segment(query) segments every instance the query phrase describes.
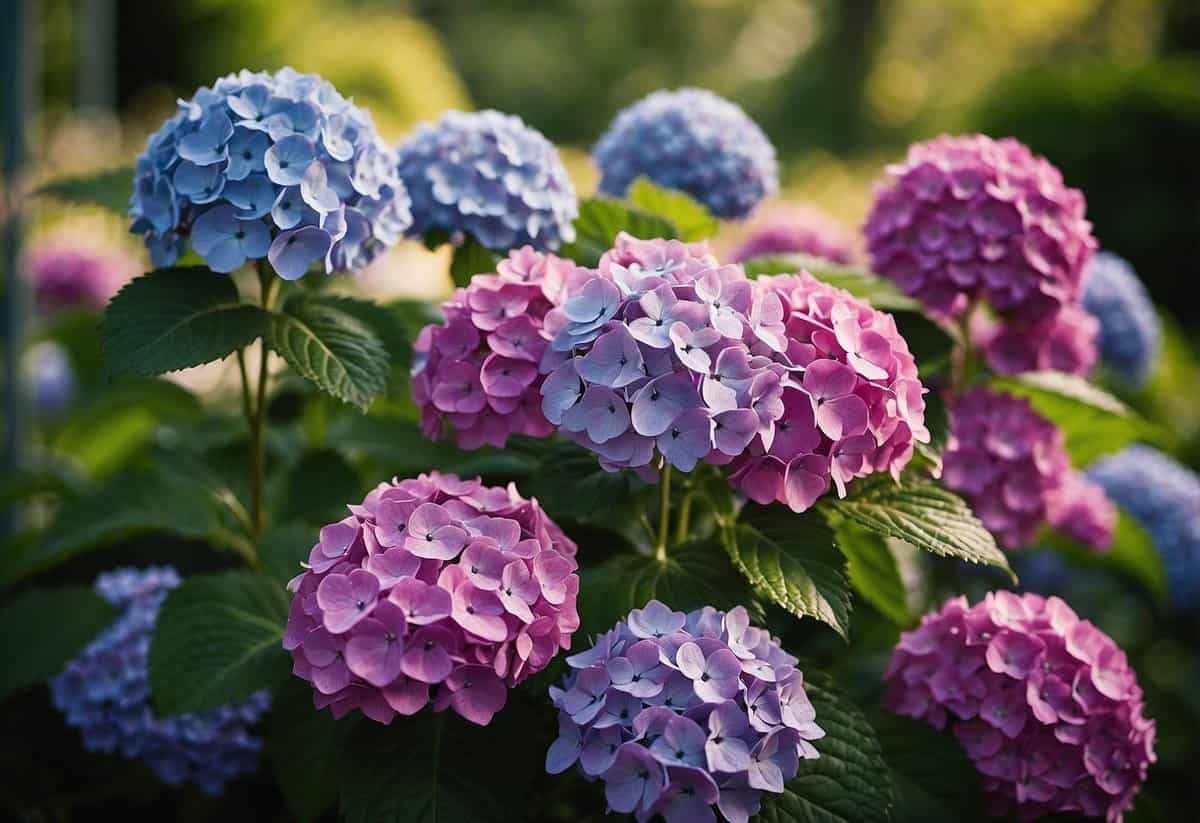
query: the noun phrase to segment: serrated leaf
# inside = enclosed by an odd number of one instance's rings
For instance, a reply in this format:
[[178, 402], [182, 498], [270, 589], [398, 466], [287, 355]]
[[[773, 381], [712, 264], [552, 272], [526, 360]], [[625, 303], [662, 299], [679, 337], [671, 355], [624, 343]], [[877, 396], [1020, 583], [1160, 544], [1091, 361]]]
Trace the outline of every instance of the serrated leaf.
[[891, 819], [894, 796], [879, 742], [871, 723], [851, 702], [834, 691], [828, 678], [805, 669], [804, 688], [816, 711], [816, 722], [826, 733], [826, 737], [813, 742], [819, 753], [819, 758], [800, 760], [798, 775], [787, 783], [783, 794], [763, 793], [761, 813], [755, 819], [766, 823], [885, 823]]
[[323, 304], [332, 306], [352, 316], [373, 332], [384, 346], [390, 359], [395, 363], [407, 368], [412, 363], [412, 343], [419, 328], [415, 331], [411, 331], [405, 317], [396, 309], [391, 306], [381, 305], [368, 300], [364, 300], [338, 295], [309, 296], [308, 299]]
[[92, 589], [80, 586], [28, 589], [0, 607], [0, 654], [6, 662], [0, 671], [0, 701], [18, 691], [41, 683], [59, 673], [65, 664], [110, 623], [116, 614], [114, 608]]
[[603, 253], [611, 248], [617, 234], [623, 231], [641, 239], [658, 238], [676, 238], [678, 234], [676, 227], [668, 220], [629, 206], [618, 200], [604, 197], [581, 200], [579, 216], [575, 224], [576, 238], [574, 243], [564, 245], [559, 254], [587, 266], [595, 266]]
[[1050, 546], [1065, 556], [1071, 564], [1083, 567], [1112, 569], [1138, 582], [1152, 597], [1158, 605], [1163, 606], [1168, 602], [1169, 586], [1163, 559], [1146, 530], [1125, 509], [1116, 506], [1118, 516], [1111, 548], [1107, 551], [1099, 552], [1059, 532], [1048, 531], [1039, 542]]
[[364, 410], [385, 390], [390, 369], [387, 351], [379, 337], [356, 317], [322, 298], [299, 295], [288, 300], [282, 312], [272, 315], [269, 327], [270, 346], [283, 357], [295, 371], [329, 395]]
[[1006, 556], [963, 499], [929, 479], [910, 475], [905, 475], [903, 485], [894, 482], [889, 475], [876, 475], [858, 480], [849, 496], [844, 499], [825, 497], [819, 505], [882, 535], [899, 539], [936, 554], [998, 567], [1012, 574]]
[[685, 193], [660, 187], [645, 177], [639, 177], [629, 188], [626, 197], [630, 204], [650, 214], [659, 216], [673, 224], [678, 232], [678, 239], [689, 242], [706, 239], [716, 234], [719, 228], [719, 221], [701, 204]]
[[468, 285], [475, 274], [494, 272], [498, 259], [497, 255], [474, 239], [468, 237], [462, 244], [455, 247], [453, 253], [450, 266], [450, 275], [455, 286], [464, 287]]
[[336, 803], [338, 796], [338, 781], [342, 755], [347, 739], [361, 717], [356, 713], [337, 722], [328, 711], [319, 711], [314, 708], [312, 687], [307, 681], [292, 677], [273, 693], [267, 748], [275, 778], [292, 814], [305, 823], [315, 820]]
[[907, 593], [894, 555], [888, 546], [886, 539], [879, 534], [851, 521], [843, 521], [836, 526], [837, 546], [847, 558], [849, 579], [856, 593], [867, 601], [886, 618], [900, 626], [907, 626], [913, 621], [907, 606]]
[[618, 554], [600, 563], [580, 568], [581, 588], [578, 602], [583, 624], [575, 636], [581, 640], [609, 629], [632, 609], [644, 606], [649, 600], [657, 599], [676, 610], [688, 611], [708, 605], [725, 610], [741, 604], [757, 612], [750, 593], [716, 541], [693, 541], [669, 548], [665, 561], [660, 561], [654, 556], [630, 553]]
[[752, 504], [744, 508], [737, 524], [724, 532], [724, 546], [733, 564], [749, 582], [758, 595], [782, 607], [798, 617], [812, 617], [829, 625], [844, 638], [848, 639], [851, 604], [849, 582], [845, 575], [845, 559], [835, 546], [833, 532], [820, 517], [810, 513], [796, 514], [779, 507], [765, 507]]
[[266, 326], [266, 314], [256, 306], [241, 303], [232, 277], [197, 266], [160, 269], [138, 277], [122, 288], [104, 310], [99, 329], [100, 344], [109, 367], [113, 372], [131, 371], [145, 375], [154, 375], [186, 368], [221, 359], [261, 336]]
[[101, 171], [90, 174], [67, 177], [45, 183], [34, 192], [35, 196], [47, 196], [64, 202], [81, 205], [100, 206], [124, 215], [128, 210], [133, 190], [134, 171], [132, 167], [126, 166]]
[[882, 712], [874, 712], [871, 717], [894, 790], [896, 806], [894, 819], [898, 821], [923, 821], [927, 823], [957, 823], [975, 818], [980, 808], [980, 778], [979, 773], [950, 733], [937, 731], [919, 721]]
[[272, 576], [245, 569], [190, 577], [168, 595], [160, 611], [149, 652], [148, 671], [150, 689], [159, 712], [167, 715], [210, 709], [245, 698], [262, 688], [273, 688], [289, 676], [290, 662], [281, 644], [290, 601], [284, 587]]

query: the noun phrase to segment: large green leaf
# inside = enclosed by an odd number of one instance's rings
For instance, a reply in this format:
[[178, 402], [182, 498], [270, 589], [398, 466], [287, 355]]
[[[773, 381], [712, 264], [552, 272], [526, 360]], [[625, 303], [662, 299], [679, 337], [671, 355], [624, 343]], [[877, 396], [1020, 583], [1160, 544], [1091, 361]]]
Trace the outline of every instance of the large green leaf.
[[761, 812], [756, 819], [768, 823], [885, 823], [890, 820], [894, 801], [893, 789], [874, 728], [864, 715], [847, 699], [834, 691], [828, 678], [811, 671], [805, 671], [805, 689], [816, 711], [816, 722], [826, 733], [826, 737], [813, 742], [819, 753], [819, 758], [801, 760], [797, 776], [788, 782], [782, 794], [763, 793]]
[[632, 509], [635, 490], [640, 483], [628, 472], [606, 472], [599, 464], [595, 454], [575, 444], [563, 442], [554, 444], [538, 456], [538, 461], [523, 489], [527, 494], [536, 497], [552, 518], [613, 525], [614, 517], [632, 519], [636, 516]]
[[1146, 530], [1124, 509], [1117, 507], [1118, 516], [1111, 547], [1108, 551], [1099, 552], [1059, 532], [1047, 531], [1039, 542], [1052, 547], [1064, 555], [1072, 564], [1083, 567], [1112, 569], [1138, 582], [1154, 599], [1160, 606], [1165, 605], [1168, 599], [1168, 581], [1162, 557]]
[[253, 305], [240, 303], [237, 289], [230, 275], [215, 273], [203, 267], [176, 267], [153, 271], [130, 282], [113, 297], [103, 314], [99, 332], [100, 343], [110, 369], [152, 375], [181, 369], [220, 359], [260, 337], [266, 326], [266, 314]]
[[160, 611], [150, 649], [148, 664], [149, 685], [159, 712], [170, 714], [211, 709], [246, 697], [259, 689], [275, 687], [289, 677], [289, 659], [281, 644], [290, 600], [282, 584], [272, 576], [246, 569], [193, 576], [168, 595]]
[[292, 677], [273, 693], [267, 741], [267, 751], [277, 783], [293, 816], [306, 823], [317, 819], [337, 801], [340, 764], [347, 739], [361, 717], [356, 713], [340, 721], [335, 721], [330, 711], [314, 709], [312, 687], [307, 681]]
[[657, 599], [674, 609], [688, 611], [708, 605], [723, 610], [739, 605], [755, 608], [750, 593], [718, 544], [712, 541], [694, 541], [670, 548], [665, 559], [661, 561], [654, 556], [630, 553], [618, 554], [598, 564], [585, 566], [580, 570], [581, 588], [578, 600], [582, 621], [577, 637], [582, 639], [607, 630], [634, 608], [640, 608], [653, 599]]
[[6, 662], [0, 672], [0, 701], [19, 690], [41, 683], [57, 674], [69, 660], [108, 625], [116, 614], [114, 608], [92, 589], [79, 586], [51, 589], [28, 589], [0, 607], [0, 652]]
[[857, 480], [851, 493], [845, 500], [827, 496], [818, 505], [884, 536], [893, 537], [939, 555], [953, 557], [975, 563], [992, 565], [1012, 573], [1007, 559], [991, 535], [960, 497], [931, 480], [908, 473], [900, 485], [884, 474]]
[[325, 298], [298, 295], [289, 299], [281, 312], [271, 316], [269, 339], [272, 347], [300, 374], [326, 393], [365, 411], [370, 402], [384, 392], [390, 371], [387, 349], [376, 333], [354, 315]]
[[845, 559], [835, 546], [833, 532], [816, 513], [795, 514], [779, 506], [765, 507], [751, 504], [744, 508], [738, 524], [724, 531], [725, 548], [734, 565], [745, 577], [759, 596], [780, 606], [799, 617], [813, 617], [829, 625], [843, 637], [848, 639], [851, 604], [849, 583], [845, 575]]
[[259, 540], [258, 556], [267, 571], [269, 571], [282, 585], [303, 571], [301, 563], [307, 560], [319, 533], [310, 527], [298, 522], [292, 522], [273, 527]]
[[979, 773], [950, 733], [937, 731], [919, 721], [882, 712], [873, 712], [870, 719], [875, 729], [895, 792], [896, 809], [893, 818], [898, 821], [922, 821], [926, 823], [957, 823], [975, 818], [980, 807], [980, 780]]
[[410, 311], [408, 302], [402, 304], [402, 308], [339, 295], [311, 295], [308, 300], [336, 308], [352, 316], [372, 331], [384, 346], [392, 362], [407, 368], [412, 363], [412, 343], [419, 328], [412, 330], [403, 311]]
[[127, 213], [133, 191], [134, 171], [132, 167], [119, 167], [89, 174], [62, 178], [43, 184], [33, 194], [40, 196], [47, 196], [64, 202], [81, 205], [100, 206], [122, 214]]
[[497, 255], [472, 238], [467, 238], [464, 242], [454, 248], [450, 269], [451, 278], [455, 286], [466, 287], [474, 275], [482, 273], [490, 273], [495, 272], [498, 259]]
[[617, 200], [603, 197], [584, 199], [580, 204], [580, 214], [575, 224], [576, 238], [574, 243], [564, 245], [559, 253], [583, 265], [594, 266], [604, 252], [610, 249], [618, 233], [624, 231], [638, 238], [675, 238], [678, 233], [676, 227], [668, 220], [629, 206]]
[[719, 221], [701, 204], [685, 193], [660, 187], [645, 177], [639, 177], [629, 188], [626, 198], [634, 207], [667, 220], [676, 227], [679, 239], [685, 241], [697, 241], [709, 238], [716, 234], [719, 228]]
[[847, 558], [849, 579], [855, 591], [872, 605], [885, 617], [900, 626], [907, 626], [913, 621], [907, 606], [907, 593], [895, 557], [883, 536], [852, 521], [844, 521], [836, 525], [837, 546]]
[[346, 517], [346, 503], [359, 501], [365, 492], [362, 481], [354, 467], [337, 451], [327, 448], [307, 452], [296, 465], [289, 470], [280, 513], [282, 520], [299, 520], [320, 525]]
[[1115, 397], [1080, 377], [1059, 372], [1029, 372], [1013, 377], [996, 378], [994, 385], [1001, 390], [1027, 398], [1035, 410], [1062, 430], [1074, 466], [1084, 466], [1100, 456], [1117, 451], [1132, 442], [1140, 440], [1163, 443], [1165, 433], [1135, 413]]

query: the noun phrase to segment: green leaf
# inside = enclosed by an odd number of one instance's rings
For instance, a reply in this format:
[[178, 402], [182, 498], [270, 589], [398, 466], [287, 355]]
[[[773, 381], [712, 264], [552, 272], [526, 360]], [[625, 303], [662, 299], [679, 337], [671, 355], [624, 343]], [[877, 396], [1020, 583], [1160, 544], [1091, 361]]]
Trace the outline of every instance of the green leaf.
[[896, 538], [933, 553], [976, 563], [992, 565], [1012, 573], [1006, 557], [990, 534], [961, 498], [929, 479], [910, 474], [904, 477], [903, 485], [897, 484], [888, 475], [877, 475], [857, 480], [848, 498], [840, 499], [826, 496], [818, 505], [881, 535]]
[[359, 721], [359, 715], [355, 714], [336, 722], [329, 711], [314, 709], [312, 687], [306, 681], [292, 677], [273, 693], [267, 741], [267, 749], [276, 781], [293, 816], [305, 823], [315, 820], [336, 803], [338, 795], [339, 768], [348, 737]]
[[317, 538], [317, 532], [304, 524], [294, 522], [272, 528], [259, 540], [258, 555], [265, 569], [283, 585], [302, 571], [301, 562], [306, 561]]
[[346, 515], [345, 504], [360, 500], [364, 493], [363, 483], [355, 469], [337, 452], [330, 448], [307, 452], [289, 472], [280, 517], [284, 520], [299, 520], [320, 525], [340, 519]]
[[468, 286], [474, 274], [495, 272], [498, 256], [474, 239], [468, 237], [463, 243], [454, 248], [450, 269], [451, 278], [455, 286], [464, 287]]
[[633, 608], [642, 608], [649, 600], [657, 599], [676, 610], [688, 611], [708, 605], [724, 610], [740, 605], [757, 610], [750, 593], [718, 544], [712, 541], [693, 541], [669, 548], [665, 560], [661, 561], [654, 556], [629, 553], [618, 554], [600, 563], [580, 568], [581, 589], [578, 601], [583, 625], [576, 635], [580, 640], [610, 628]]
[[843, 521], [836, 526], [837, 546], [847, 558], [849, 579], [855, 591], [872, 605], [887, 619], [900, 626], [909, 626], [913, 620], [907, 606], [907, 592], [900, 574], [896, 559], [883, 536], [852, 521]]
[[879, 742], [871, 723], [851, 702], [834, 691], [829, 678], [805, 669], [804, 688], [816, 711], [816, 722], [826, 733], [826, 737], [813, 742], [819, 753], [819, 758], [800, 760], [798, 775], [787, 783], [783, 794], [763, 793], [761, 813], [755, 819], [764, 823], [885, 823], [891, 819], [894, 796]]
[[1101, 455], [1118, 451], [1129, 443], [1140, 440], [1162, 443], [1166, 434], [1136, 414], [1115, 397], [1080, 377], [1059, 372], [1044, 371], [994, 379], [993, 383], [998, 389], [1027, 398], [1034, 409], [1061, 429], [1065, 437], [1067, 449], [1075, 466], [1085, 466]]
[[678, 233], [675, 226], [668, 220], [635, 208], [631, 208], [618, 200], [602, 197], [581, 200], [579, 217], [575, 223], [576, 239], [574, 243], [564, 245], [559, 254], [583, 265], [593, 266], [597, 264], [602, 254], [611, 248], [618, 233], [624, 231], [638, 238], [676, 238]]
[[288, 593], [277, 580], [268, 575], [245, 569], [193, 576], [168, 595], [160, 611], [148, 657], [149, 684], [157, 709], [166, 715], [210, 709], [245, 698], [259, 689], [275, 687], [289, 678], [290, 662], [281, 644], [289, 606]]
[[1041, 542], [1052, 547], [1065, 556], [1071, 564], [1082, 567], [1112, 569], [1134, 580], [1147, 591], [1158, 605], [1165, 606], [1168, 600], [1168, 581], [1162, 558], [1148, 533], [1130, 514], [1121, 507], [1117, 507], [1118, 516], [1111, 549], [1101, 553], [1061, 533], [1048, 530]]
[[937, 731], [919, 721], [882, 712], [874, 712], [871, 717], [895, 793], [896, 808], [894, 819], [901, 821], [924, 821], [928, 823], [957, 823], [975, 818], [980, 808], [980, 780], [979, 773], [950, 733]]
[[638, 482], [630, 472], [605, 472], [599, 464], [595, 454], [575, 444], [566, 442], [552, 444], [539, 458], [525, 488], [528, 494], [536, 498], [552, 518], [588, 523], [612, 523], [613, 517], [619, 515], [632, 520], [636, 515], [631, 511], [635, 486]]
[[223, 358], [262, 335], [266, 325], [264, 312], [252, 305], [240, 303], [236, 286], [229, 275], [215, 273], [203, 267], [177, 267], [153, 271], [130, 282], [113, 297], [103, 314], [99, 331], [100, 344], [109, 368], [114, 372], [131, 371], [146, 375], [154, 375], [186, 368]]
[[124, 215], [128, 211], [133, 189], [134, 171], [132, 167], [125, 166], [96, 172], [91, 174], [67, 177], [45, 183], [34, 192], [34, 196], [46, 196], [65, 202], [79, 205], [100, 206]]
[[630, 204], [650, 214], [658, 216], [672, 223], [678, 231], [678, 239], [685, 241], [697, 241], [713, 237], [719, 229], [719, 221], [701, 204], [685, 193], [660, 187], [645, 177], [639, 177], [628, 190], [626, 197]]
[[316, 303], [331, 306], [352, 316], [373, 332], [383, 345], [392, 361], [406, 368], [410, 366], [412, 361], [412, 343], [419, 328], [415, 331], [411, 331], [405, 318], [398, 310], [369, 301], [338, 295], [316, 295], [306, 298]]
[[271, 315], [269, 330], [270, 346], [284, 358], [292, 368], [323, 391], [364, 411], [385, 390], [390, 370], [387, 350], [378, 336], [355, 316], [320, 297], [297, 295], [288, 300], [281, 313]]
[[749, 582], [758, 595], [784, 608], [798, 617], [812, 617], [829, 625], [844, 639], [848, 639], [851, 604], [849, 585], [845, 575], [844, 558], [834, 545], [834, 534], [821, 518], [812, 513], [796, 514], [778, 506], [766, 507], [751, 504], [744, 508], [738, 524], [724, 531], [724, 545], [733, 564]]
[[486, 726], [476, 726], [449, 712], [434, 714], [426, 710], [411, 718], [397, 718], [388, 728], [372, 723], [360, 723], [340, 757], [342, 761], [340, 792], [341, 819], [348, 823], [511, 823], [522, 818], [533, 776], [542, 770], [544, 752], [536, 735], [531, 734], [538, 721], [509, 694], [509, 704]]
[[0, 607], [0, 652], [6, 662], [0, 672], [0, 701], [20, 690], [42, 683], [59, 673], [64, 665], [111, 622], [115, 615], [113, 607], [92, 589], [79, 586], [51, 589], [28, 589]]

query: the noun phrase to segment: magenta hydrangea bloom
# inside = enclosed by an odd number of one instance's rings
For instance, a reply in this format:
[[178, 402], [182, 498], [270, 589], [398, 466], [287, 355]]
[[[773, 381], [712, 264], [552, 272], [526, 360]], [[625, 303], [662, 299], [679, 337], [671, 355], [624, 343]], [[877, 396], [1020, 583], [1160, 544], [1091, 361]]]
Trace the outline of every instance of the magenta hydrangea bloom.
[[294, 593], [283, 643], [294, 659], [293, 673], [312, 683], [316, 708], [329, 707], [336, 718], [356, 708], [375, 721], [387, 724], [398, 714], [412, 715], [431, 702], [436, 712], [450, 708], [471, 722], [485, 726], [505, 703], [508, 689], [545, 667], [560, 649], [567, 649], [578, 626], [576, 546], [533, 500], [522, 499], [515, 487], [484, 487], [480, 481], [435, 473], [378, 485], [344, 520], [323, 527], [302, 573], [288, 585]]
[[1066, 304], [1056, 313], [1027, 323], [1016, 317], [1001, 323], [989, 318], [973, 324], [972, 334], [991, 369], [999, 374], [1013, 374], [1037, 370], [1051, 370], [1086, 376], [1096, 364], [1098, 357], [1099, 322], [1079, 304]]
[[767, 631], [751, 626], [746, 610], [739, 606], [726, 613], [707, 607], [684, 615], [655, 600], [632, 612], [608, 632], [596, 638], [592, 648], [566, 659], [571, 670], [549, 694], [559, 713], [559, 735], [546, 754], [546, 770], [556, 775], [576, 764], [589, 779], [603, 780], [609, 809], [647, 821], [659, 814], [668, 823], [696, 823], [715, 820], [713, 805], [729, 823], [745, 823], [759, 811], [762, 792], [782, 793], [785, 783], [797, 774], [800, 759], [819, 757], [812, 742], [824, 737], [795, 659]]
[[[804, 273], [759, 278], [756, 283], [763, 300], [779, 307], [769, 322], [755, 326], [761, 337], [766, 329], [783, 343], [782, 351], [770, 345], [755, 346], [783, 369], [783, 380], [751, 387], [754, 409], [765, 417], [749, 448], [733, 462], [731, 480], [751, 499], [764, 504], [779, 501], [800, 512], [808, 508], [834, 484], [842, 497], [850, 480], [884, 470], [897, 477], [912, 456], [914, 441], [928, 442], [930, 436], [924, 422], [924, 390], [913, 358], [891, 315], [875, 310], [846, 291], [835, 288]], [[784, 409], [772, 426], [764, 411], [778, 407]]]
[[854, 262], [856, 258], [854, 238], [843, 225], [814, 207], [803, 204], [782, 204], [766, 210], [752, 219], [748, 231], [731, 257], [732, 262], [740, 262], [757, 257], [785, 254], [807, 254], [837, 263], [846, 264]]
[[98, 251], [61, 238], [44, 241], [30, 249], [24, 260], [24, 271], [33, 288], [34, 296], [38, 310], [45, 313], [74, 308], [101, 309], [123, 284], [141, 272], [141, 266], [134, 256], [118, 251]]
[[903, 633], [883, 677], [889, 684], [884, 704], [895, 713], [917, 718], [940, 730], [948, 726], [982, 775], [992, 814], [1022, 820], [1063, 813], [1119, 821], [1131, 805], [1154, 757], [1155, 723], [1144, 716], [1143, 694], [1123, 652], [1100, 629], [1080, 618], [1060, 598], [1002, 591], [990, 593], [972, 608], [963, 596], [949, 601], [938, 611], [924, 616], [918, 629]]
[[1061, 431], [1034, 411], [1025, 399], [981, 388], [965, 393], [950, 406], [951, 433], [943, 458], [943, 481], [947, 487], [962, 494], [985, 525], [1006, 549], [1028, 547], [1042, 523], [1049, 522], [1097, 549], [1106, 549], [1111, 542], [1116, 516], [1111, 503], [1093, 483], [1071, 468]]
[[513, 251], [498, 264], [496, 273], [475, 275], [467, 288], [457, 289], [453, 298], [442, 305], [446, 323], [424, 327], [415, 346], [418, 358], [413, 378], [413, 397], [421, 412], [423, 433], [432, 438], [442, 437], [447, 426], [455, 432], [458, 447], [472, 450], [487, 444], [502, 448], [511, 434], [546, 437], [554, 430], [541, 411], [539, 367], [549, 339], [542, 325], [575, 265], [572, 261], [535, 251], [529, 246]]

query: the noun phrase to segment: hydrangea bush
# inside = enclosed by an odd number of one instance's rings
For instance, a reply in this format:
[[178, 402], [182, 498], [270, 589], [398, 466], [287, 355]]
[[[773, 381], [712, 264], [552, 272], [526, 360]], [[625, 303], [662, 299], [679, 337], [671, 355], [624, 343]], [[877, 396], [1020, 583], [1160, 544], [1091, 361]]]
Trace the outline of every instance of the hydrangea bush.
[[659, 815], [670, 823], [713, 819], [712, 805], [728, 823], [744, 823], [759, 812], [763, 792], [780, 793], [799, 768], [799, 760], [819, 757], [813, 742], [825, 736], [804, 687], [797, 659], [786, 653], [769, 633], [751, 625], [744, 607], [725, 612], [706, 608], [683, 614], [654, 599], [596, 638], [592, 648], [566, 659], [571, 671], [549, 694], [559, 713], [559, 735], [546, 754], [546, 770], [557, 774], [577, 763], [586, 777], [602, 780], [609, 809], [647, 820]]
[[1128, 262], [1114, 254], [1101, 251], [1094, 256], [1085, 272], [1082, 305], [1099, 323], [1098, 347], [1104, 363], [1129, 383], [1139, 385], [1145, 383], [1159, 353], [1161, 332], [1159, 319], [1144, 285]]

